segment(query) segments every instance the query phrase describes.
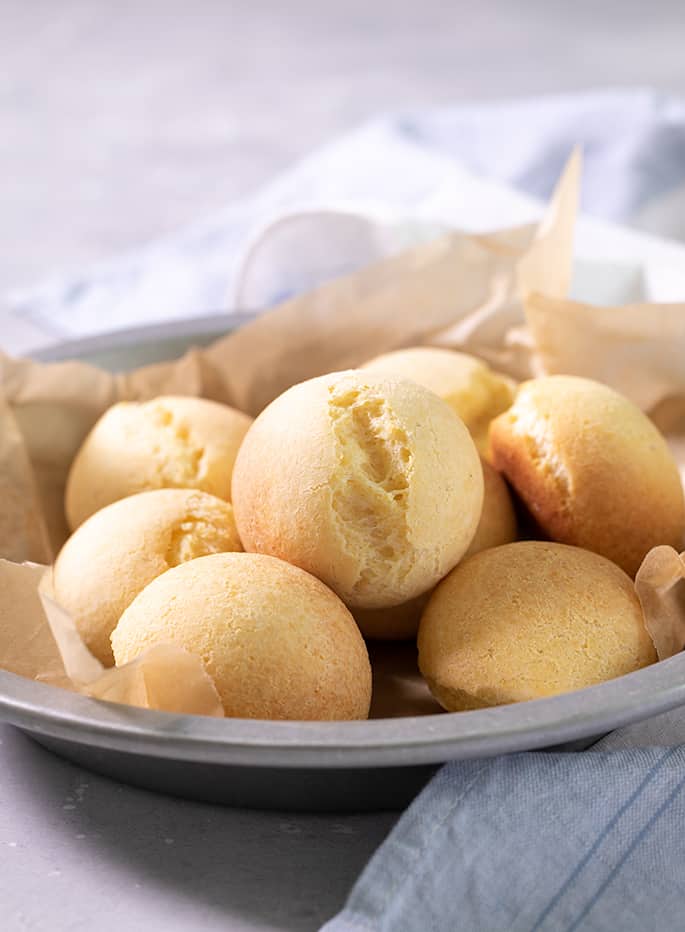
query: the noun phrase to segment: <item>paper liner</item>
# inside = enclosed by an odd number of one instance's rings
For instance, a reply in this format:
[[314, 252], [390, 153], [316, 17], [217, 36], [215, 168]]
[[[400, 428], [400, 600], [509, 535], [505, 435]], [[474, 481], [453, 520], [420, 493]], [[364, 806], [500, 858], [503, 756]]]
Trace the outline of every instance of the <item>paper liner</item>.
[[685, 554], [680, 554], [670, 546], [659, 546], [651, 550], [645, 558], [636, 576], [635, 587], [642, 607], [646, 626], [654, 642], [658, 657], [661, 661], [685, 649]]
[[80, 691], [94, 698], [169, 712], [220, 717], [224, 716], [223, 708], [217, 691], [211, 678], [197, 656], [172, 643], [160, 643], [150, 648], [142, 655], [124, 666], [108, 669], [94, 681], [82, 687]]
[[32, 679], [42, 676], [54, 680], [60, 680], [67, 676], [62, 658], [45, 616], [39, 592], [39, 586], [46, 570], [45, 566], [27, 563], [17, 564], [0, 559], [0, 655], [2, 669]]
[[532, 292], [525, 300], [525, 311], [536, 359], [535, 370], [537, 374], [572, 374], [594, 379], [612, 387], [630, 399], [649, 415], [665, 436], [679, 467], [685, 486], [685, 304], [640, 304], [617, 307], [597, 306]]
[[443, 713], [443, 709], [432, 695], [426, 682], [418, 670], [417, 648], [415, 643], [403, 642], [369, 642], [369, 652], [372, 668], [373, 682], [372, 701], [369, 717], [373, 719], [425, 715]]
[[2, 545], [0, 553], [14, 562], [30, 561], [44, 563], [51, 559], [52, 551], [31, 464], [22, 433], [11, 410], [0, 394], [0, 541]]
[[44, 566], [26, 563], [18, 564], [0, 559], [0, 655], [3, 669], [22, 676], [76, 691], [94, 698], [163, 711], [223, 717], [223, 709], [216, 689], [199, 658], [174, 644], [158, 644], [133, 661], [121, 667], [105, 670], [100, 662], [91, 655], [78, 635], [73, 620], [50, 596], [49, 570]]
[[651, 411], [668, 399], [680, 399], [680, 413], [685, 414], [685, 304], [641, 304], [618, 307], [600, 307], [538, 293], [531, 293], [525, 303], [526, 316], [541, 371], [548, 374], [573, 374], [595, 379], [613, 387], [646, 411]]

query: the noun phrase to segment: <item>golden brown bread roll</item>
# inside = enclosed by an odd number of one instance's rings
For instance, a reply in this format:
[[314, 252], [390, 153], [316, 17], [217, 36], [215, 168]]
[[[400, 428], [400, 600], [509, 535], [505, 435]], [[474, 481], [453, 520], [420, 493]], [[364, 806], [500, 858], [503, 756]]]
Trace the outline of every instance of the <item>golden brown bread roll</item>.
[[488, 455], [488, 428], [491, 420], [509, 407], [513, 400], [516, 385], [509, 378], [490, 369], [488, 365], [474, 356], [442, 348], [424, 347], [413, 347], [383, 354], [368, 361], [362, 368], [377, 372], [388, 373], [413, 380], [432, 391], [448, 403], [464, 422], [471, 433], [481, 454]]
[[114, 664], [110, 636], [122, 613], [146, 585], [168, 569], [188, 560], [211, 553], [242, 550], [230, 504], [211, 495], [193, 490], [166, 489], [146, 492], [120, 500], [95, 513], [80, 526], [62, 548], [54, 565], [53, 582], [55, 598], [72, 616], [84, 641], [92, 653], [106, 666]]
[[[495, 469], [482, 459], [484, 486], [484, 496], [481, 517], [474, 537], [464, 557], [470, 556], [482, 550], [514, 541], [517, 535], [517, 524], [511, 497], [505, 482]], [[415, 637], [423, 610], [431, 594], [430, 590], [423, 595], [397, 606], [378, 609], [353, 609], [352, 612], [365, 638], [383, 640], [403, 640]]]
[[204, 491], [229, 501], [232, 470], [239, 446], [252, 420], [248, 416], [225, 405], [199, 398], [174, 396], [163, 396], [147, 402], [121, 402], [108, 409], [93, 427], [76, 455], [67, 480], [65, 505], [68, 524], [73, 531], [89, 516], [112, 502], [139, 492], [162, 488], [189, 488]]
[[201, 557], [173, 568], [150, 583], [124, 612], [111, 638], [117, 666], [130, 661], [155, 643], [171, 641], [200, 657], [214, 682], [227, 716], [249, 718], [310, 720], [361, 719], [368, 717], [371, 694], [371, 671], [366, 648], [354, 620], [340, 600], [323, 583], [298, 568], [263, 554], [227, 553]]
[[483, 480], [478, 455], [469, 433], [450, 407], [433, 393], [408, 380], [357, 370], [322, 376], [294, 386], [269, 405], [255, 421], [244, 440], [234, 468], [232, 497], [239, 534], [246, 550], [271, 554], [306, 569], [329, 585], [349, 606], [377, 608], [400, 604], [428, 590], [462, 557], [475, 533], [482, 506]]
[[558, 541], [583, 547], [608, 557], [633, 576], [649, 549], [662, 543], [680, 548], [685, 530], [685, 506], [679, 472], [665, 441], [653, 423], [632, 403], [605, 385], [586, 379], [568, 376], [551, 376], [523, 383], [511, 408], [492, 422], [490, 434], [493, 464], [507, 477], [545, 534]]
[[517, 522], [513, 504], [507, 484], [499, 473], [486, 460], [481, 459], [484, 482], [484, 495], [481, 515], [475, 535], [463, 559], [483, 550], [515, 541], [517, 537]]
[[412, 639], [416, 637], [420, 618], [433, 590], [431, 589], [422, 595], [396, 606], [374, 609], [364, 609], [358, 608], [350, 609], [364, 637], [369, 640], [398, 641]]
[[644, 625], [641, 609], [630, 578], [611, 561], [588, 551], [551, 542], [525, 541], [483, 551], [458, 565], [436, 589], [422, 617], [418, 634], [419, 666], [439, 702], [451, 712], [540, 698], [586, 687], [636, 670], [657, 660], [654, 646]]

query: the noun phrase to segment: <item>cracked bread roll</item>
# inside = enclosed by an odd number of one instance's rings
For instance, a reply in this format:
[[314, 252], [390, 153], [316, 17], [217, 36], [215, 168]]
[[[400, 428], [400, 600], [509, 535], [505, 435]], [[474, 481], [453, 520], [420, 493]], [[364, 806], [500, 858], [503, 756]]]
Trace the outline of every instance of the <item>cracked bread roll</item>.
[[189, 488], [204, 491], [229, 501], [232, 470], [239, 446], [252, 421], [250, 417], [225, 405], [195, 397], [163, 396], [147, 402], [121, 402], [110, 407], [92, 428], [75, 457], [67, 481], [65, 503], [66, 517], [71, 530], [75, 530], [90, 515], [117, 500], [142, 491], [164, 488]]
[[71, 615], [82, 638], [91, 652], [106, 666], [114, 664], [110, 636], [122, 613], [145, 586], [167, 570], [189, 560], [211, 553], [242, 550], [230, 504], [214, 496], [193, 490], [166, 489], [140, 493], [120, 500], [97, 512], [80, 525], [61, 550], [54, 565], [53, 584], [55, 598]]
[[159, 642], [172, 642], [199, 656], [214, 682], [227, 716], [244, 718], [310, 720], [365, 719], [368, 715], [371, 696], [371, 669], [365, 645], [353, 618], [339, 599], [323, 583], [297, 567], [263, 554], [223, 554], [202, 557], [169, 570], [149, 584], [124, 612], [110, 639], [117, 665], [123, 665]]
[[424, 347], [413, 347], [387, 353], [373, 358], [363, 365], [361, 369], [391, 374], [410, 379], [434, 392], [451, 406], [467, 426], [481, 454], [488, 455], [488, 429], [491, 420], [512, 405], [516, 384], [507, 377], [490, 369], [486, 363], [474, 356], [442, 348]]
[[657, 661], [654, 646], [644, 625], [642, 612], [631, 579], [614, 563], [590, 551], [551, 542], [525, 541], [483, 551], [460, 564], [436, 589], [422, 617], [418, 634], [419, 666], [435, 697], [448, 711], [461, 711], [546, 697], [590, 686], [634, 671]]
[[648, 417], [627, 399], [605, 385], [584, 378], [557, 375], [528, 381], [521, 386], [513, 406], [491, 424], [492, 461], [513, 486], [544, 533], [553, 540], [582, 547], [605, 556], [634, 576], [647, 552], [656, 545], [667, 544], [681, 550], [685, 528], [685, 506], [678, 468], [662, 435]]
[[[497, 471], [485, 461], [481, 460], [484, 483], [484, 495], [481, 516], [475, 535], [465, 555], [470, 556], [482, 550], [515, 541], [517, 534], [517, 522], [510, 494], [505, 482]], [[378, 609], [354, 609], [353, 614], [365, 638], [383, 640], [405, 640], [416, 636], [421, 615], [431, 595], [430, 591], [423, 595], [397, 606]]]
[[415, 383], [382, 374], [354, 370], [326, 375], [298, 384], [281, 395], [262, 412], [247, 433], [235, 464], [232, 493], [237, 525], [245, 550], [274, 555], [307, 570], [331, 587], [349, 607], [378, 608], [401, 604], [429, 589], [459, 561], [473, 538], [482, 509], [483, 481], [478, 455], [469, 433], [452, 409], [434, 394]]

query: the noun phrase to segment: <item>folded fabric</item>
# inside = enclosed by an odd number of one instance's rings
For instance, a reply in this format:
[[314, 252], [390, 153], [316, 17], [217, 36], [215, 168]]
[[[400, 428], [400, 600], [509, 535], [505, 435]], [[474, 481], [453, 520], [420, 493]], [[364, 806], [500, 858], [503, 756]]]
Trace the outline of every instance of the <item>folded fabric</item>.
[[[297, 210], [346, 207], [368, 215], [412, 217], [426, 235], [439, 223], [479, 231], [527, 221], [536, 213], [540, 198], [547, 198], [572, 147], [579, 143], [584, 149], [583, 209], [589, 213], [667, 235], [685, 237], [685, 103], [647, 91], [633, 90], [455, 107], [427, 113], [408, 113], [382, 118], [313, 154], [253, 197], [234, 204], [186, 230], [77, 276], [10, 295], [10, 307], [53, 336], [78, 336], [155, 321], [205, 315], [227, 309], [235, 293], [236, 276], [256, 235], [276, 218]], [[335, 263], [325, 262], [329, 275], [347, 271], [358, 253], [353, 250]], [[404, 236], [414, 241], [422, 232], [414, 228], [401, 231], [383, 244], [388, 249], [401, 247]]]
[[350, 896], [346, 908], [323, 928], [328, 932], [417, 932], [421, 930], [459, 930], [463, 932], [566, 932], [577, 929], [607, 932], [669, 931], [683, 928], [685, 838], [682, 829], [685, 818], [685, 747], [664, 747], [593, 753], [530, 753], [492, 759], [451, 763], [443, 768], [408, 810], [366, 868]]

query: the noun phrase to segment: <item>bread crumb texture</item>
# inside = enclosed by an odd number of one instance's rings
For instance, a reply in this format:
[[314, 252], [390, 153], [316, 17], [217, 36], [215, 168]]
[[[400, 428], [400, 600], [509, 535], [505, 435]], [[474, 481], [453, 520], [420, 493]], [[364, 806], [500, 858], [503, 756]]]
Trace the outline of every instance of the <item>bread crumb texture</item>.
[[235, 525], [232, 506], [227, 502], [200, 491], [181, 489], [164, 489], [140, 493], [120, 500], [98, 511], [79, 526], [58, 555], [53, 574], [56, 599], [71, 615], [88, 648], [107, 666], [114, 664], [109, 636], [123, 611], [146, 585], [163, 572], [186, 561], [208, 554], [242, 549]]
[[394, 374], [399, 377], [410, 379], [434, 392], [448, 404], [463, 421], [469, 430], [481, 454], [487, 455], [488, 445], [488, 430], [491, 420], [509, 408], [512, 403], [515, 392], [515, 383], [505, 376], [490, 369], [488, 365], [474, 356], [442, 348], [426, 347], [413, 347], [387, 353], [368, 361], [363, 368], [371, 371]]
[[124, 402], [116, 404], [106, 411], [86, 438], [71, 467], [66, 490], [66, 512], [70, 527], [74, 529], [94, 512], [118, 499], [147, 490], [169, 488], [197, 489], [229, 501], [232, 471], [239, 446], [251, 422], [249, 417], [227, 406], [203, 399], [168, 396], [145, 402]]
[[[483, 550], [515, 541], [517, 536], [517, 523], [512, 501], [506, 483], [491, 465], [482, 459], [484, 486], [483, 508], [476, 532], [463, 559]], [[377, 640], [402, 640], [415, 638], [422, 612], [430, 597], [432, 589], [422, 595], [396, 606], [378, 609], [354, 609], [353, 614], [365, 638]]]
[[268, 553], [306, 569], [325, 582], [350, 606], [369, 609], [396, 606], [425, 592], [458, 562], [473, 538], [482, 507], [483, 479], [478, 454], [466, 428], [445, 402], [417, 384], [390, 376], [351, 370], [314, 379], [291, 388], [261, 414], [245, 438], [234, 470], [233, 495], [237, 525], [246, 550]]
[[339, 463], [330, 480], [333, 518], [337, 533], [348, 551], [354, 553], [370, 547], [377, 553], [377, 559], [360, 568], [359, 575], [352, 587], [353, 595], [362, 597], [389, 576], [401, 583], [414, 566], [416, 555], [411, 547], [408, 520], [409, 491], [414, 459], [407, 434], [392, 411], [387, 401], [369, 389], [349, 388], [334, 385], [329, 387], [329, 415], [339, 450]]

